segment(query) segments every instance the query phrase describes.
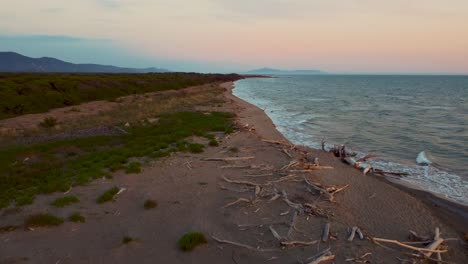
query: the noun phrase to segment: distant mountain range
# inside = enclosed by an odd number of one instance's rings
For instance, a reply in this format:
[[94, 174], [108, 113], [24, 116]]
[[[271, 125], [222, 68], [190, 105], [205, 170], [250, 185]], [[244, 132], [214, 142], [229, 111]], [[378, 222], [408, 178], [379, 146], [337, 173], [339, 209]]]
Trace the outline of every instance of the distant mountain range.
[[323, 72], [319, 70], [283, 70], [271, 68], [260, 68], [262, 69], [257, 69], [246, 72], [246, 74], [260, 74], [267, 75], [265, 74], [272, 75], [311, 75], [326, 74], [326, 72]]
[[160, 72], [168, 72], [168, 69], [154, 68], [145, 68], [141, 69], [135, 68], [125, 68], [108, 65], [90, 64], [75, 64], [49, 57], [35, 58], [28, 57], [14, 52], [0, 52], [0, 72], [18, 72], [41, 73], [137, 73]]

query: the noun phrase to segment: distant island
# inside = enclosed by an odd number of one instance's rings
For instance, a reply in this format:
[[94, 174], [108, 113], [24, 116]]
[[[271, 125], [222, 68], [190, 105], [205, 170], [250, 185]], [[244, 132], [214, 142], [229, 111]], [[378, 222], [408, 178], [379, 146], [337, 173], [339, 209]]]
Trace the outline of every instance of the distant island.
[[319, 70], [285, 70], [270, 68], [260, 68], [262, 69], [257, 69], [246, 72], [246, 74], [258, 74], [285, 75], [312, 75], [325, 74], [327, 73]]
[[152, 67], [150, 68], [144, 68], [140, 69], [136, 68], [126, 68], [108, 65], [90, 64], [76, 64], [49, 57], [35, 58], [28, 57], [14, 52], [0, 52], [0, 72], [12, 72], [35, 73], [137, 73], [160, 72], [167, 72], [170, 70]]

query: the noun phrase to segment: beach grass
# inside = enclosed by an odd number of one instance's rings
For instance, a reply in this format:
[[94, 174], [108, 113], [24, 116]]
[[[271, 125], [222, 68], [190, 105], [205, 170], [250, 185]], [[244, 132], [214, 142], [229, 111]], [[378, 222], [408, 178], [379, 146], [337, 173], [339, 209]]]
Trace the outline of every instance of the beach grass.
[[189, 232], [191, 233], [184, 234], [178, 241], [178, 245], [180, 250], [185, 251], [192, 251], [196, 246], [207, 243], [207, 241], [205, 237], [202, 233], [198, 232]]
[[73, 196], [64, 196], [66, 197], [61, 197], [56, 199], [52, 202], [51, 203], [52, 206], [59, 207], [64, 207], [74, 203], [78, 203], [79, 201], [79, 199], [77, 197]]
[[62, 218], [57, 217], [51, 214], [35, 214], [37, 215], [32, 215], [28, 217], [25, 221], [25, 226], [29, 228], [36, 227], [40, 227], [57, 226], [63, 223], [64, 222]]
[[139, 162], [130, 162], [126, 168], [126, 173], [129, 174], [134, 174], [141, 173], [141, 163]]
[[[131, 158], [139, 158], [143, 157], [156, 158], [167, 156], [174, 152], [183, 151], [198, 153], [203, 151], [204, 145], [188, 142], [184, 139], [193, 136], [210, 137], [208, 132], [220, 132], [229, 133], [233, 131], [232, 114], [219, 112], [206, 113], [196, 112], [177, 112], [160, 114], [158, 124], [144, 124], [128, 128], [128, 134], [109, 136], [96, 136], [34, 144], [26, 146], [11, 146], [0, 150], [0, 208], [7, 207], [13, 202], [18, 206], [31, 204], [37, 194], [46, 194], [60, 191], [65, 192], [72, 186], [83, 185], [94, 179], [106, 177], [110, 178], [110, 172], [125, 168]], [[63, 149], [72, 147], [76, 150], [72, 155], [59, 155]], [[138, 171], [139, 166], [135, 164], [128, 167], [132, 173]]]
[[157, 207], [158, 204], [157, 201], [151, 199], [147, 199], [144, 203], [144, 208], [147, 210], [152, 209], [156, 207]]
[[119, 192], [119, 188], [117, 187], [112, 187], [100, 195], [97, 199], [97, 203], [101, 204], [112, 200], [117, 193]]
[[68, 218], [69, 221], [77, 223], [82, 223], [86, 222], [85, 216], [84, 218], [79, 212], [77, 212], [70, 214], [70, 216]]

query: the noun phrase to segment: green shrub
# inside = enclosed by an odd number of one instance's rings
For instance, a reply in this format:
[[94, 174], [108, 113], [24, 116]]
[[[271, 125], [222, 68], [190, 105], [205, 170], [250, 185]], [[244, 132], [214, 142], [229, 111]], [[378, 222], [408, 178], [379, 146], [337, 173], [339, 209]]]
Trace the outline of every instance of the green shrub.
[[233, 147], [229, 148], [229, 151], [234, 153], [238, 153], [239, 151], [240, 150], [236, 147]]
[[126, 169], [126, 173], [128, 174], [133, 173], [141, 173], [141, 163], [139, 162], [132, 162], [130, 163], [129, 163]]
[[204, 145], [195, 143], [192, 143], [188, 144], [188, 150], [193, 153], [202, 153], [204, 149]]
[[115, 195], [119, 192], [119, 188], [118, 187], [114, 187], [104, 192], [103, 194], [98, 197], [97, 202], [97, 203], [101, 204], [109, 201], [113, 199]]
[[53, 117], [48, 117], [44, 118], [44, 119], [39, 125], [45, 128], [50, 128], [55, 127], [58, 123], [57, 119]]
[[183, 251], [190, 251], [198, 245], [207, 243], [207, 241], [205, 237], [202, 233], [198, 232], [191, 232], [186, 234], [185, 234], [178, 240], [178, 244], [179, 248]]
[[73, 196], [64, 196], [66, 197], [61, 197], [54, 200], [51, 204], [52, 206], [59, 207], [64, 207], [74, 203], [78, 203], [79, 201], [79, 199], [77, 197]]
[[69, 221], [74, 222], [79, 222], [84, 223], [86, 221], [85, 218], [86, 217], [83, 217], [80, 213], [76, 212], [74, 213], [73, 213], [68, 217]]
[[57, 226], [63, 223], [63, 219], [50, 214], [37, 214], [28, 217], [25, 222], [25, 226], [28, 227], [40, 227], [53, 226]]
[[123, 245], [124, 244], [128, 244], [134, 241], [135, 241], [135, 239], [129, 236], [124, 236], [122, 240]]
[[156, 201], [149, 199], [147, 199], [144, 203], [144, 208], [148, 210], [153, 208], [157, 207], [158, 203]]
[[210, 140], [209, 145], [212, 146], [219, 146], [218, 140], [217, 142], [215, 139], [211, 139], [213, 140]]

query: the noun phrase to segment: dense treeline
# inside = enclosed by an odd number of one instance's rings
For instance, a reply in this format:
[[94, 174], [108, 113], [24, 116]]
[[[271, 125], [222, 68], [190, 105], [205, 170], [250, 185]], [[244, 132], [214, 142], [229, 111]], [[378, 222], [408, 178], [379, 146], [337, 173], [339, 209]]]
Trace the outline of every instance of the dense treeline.
[[217, 82], [233, 81], [242, 78], [240, 75], [232, 74], [227, 75], [219, 74], [177, 73], [149, 73], [147, 74], [0, 74], [0, 119], [31, 113], [45, 112], [51, 109], [73, 105], [96, 100], [110, 100], [127, 95], [158, 91], [180, 89], [196, 85]]

